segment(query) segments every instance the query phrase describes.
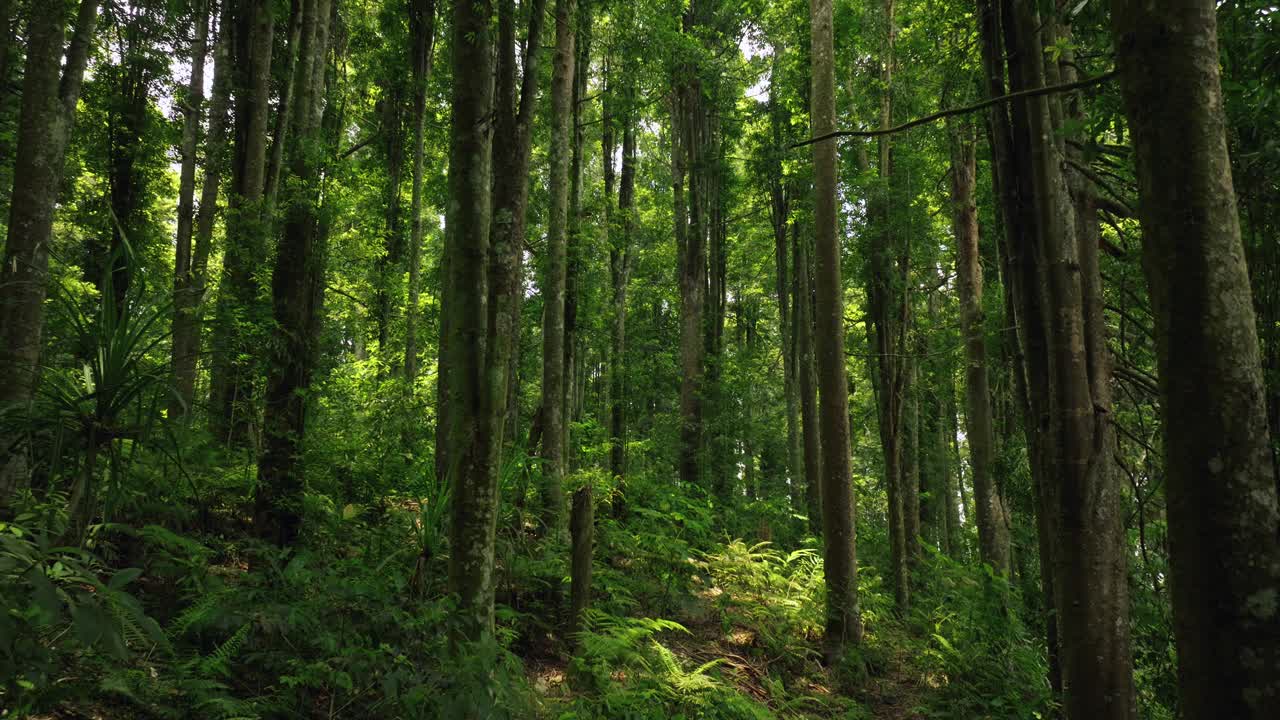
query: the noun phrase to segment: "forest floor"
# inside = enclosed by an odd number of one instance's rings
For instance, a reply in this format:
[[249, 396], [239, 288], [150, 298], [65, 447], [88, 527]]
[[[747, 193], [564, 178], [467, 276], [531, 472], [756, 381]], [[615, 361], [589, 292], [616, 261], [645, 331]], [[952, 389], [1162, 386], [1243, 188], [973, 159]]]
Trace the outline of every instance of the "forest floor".
[[[779, 718], [836, 718], [890, 720], [924, 720], [932, 715], [925, 709], [937, 698], [938, 682], [912, 664], [912, 652], [919, 649], [922, 639], [910, 637], [910, 630], [897, 619], [879, 623], [877, 646], [881, 648], [853, 692], [845, 694], [836, 689], [832, 672], [814, 661], [800, 664], [799, 672], [793, 658], [772, 655], [758, 630], [736, 622], [721, 610], [727, 603], [760, 601], [759, 596], [732, 598], [724, 588], [715, 585], [682, 597], [682, 612], [673, 617], [687, 632], [666, 633], [660, 641], [686, 667], [702, 667], [713, 663], [720, 679]], [[560, 703], [574, 698], [569, 659], [562, 657], [525, 658], [525, 672], [530, 687], [549, 703]], [[802, 638], [813, 658], [817, 656], [820, 637]]]

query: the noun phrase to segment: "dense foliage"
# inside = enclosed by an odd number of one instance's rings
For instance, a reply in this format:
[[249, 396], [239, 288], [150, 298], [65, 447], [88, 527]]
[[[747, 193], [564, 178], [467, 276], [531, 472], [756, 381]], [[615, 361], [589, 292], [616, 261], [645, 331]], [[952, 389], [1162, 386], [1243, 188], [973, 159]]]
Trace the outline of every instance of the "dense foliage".
[[[1105, 598], [1120, 603], [1121, 675], [1132, 678], [1129, 718], [1181, 717], [1174, 602], [1161, 367], [1168, 342], [1143, 269], [1142, 177], [1120, 88], [1106, 2], [834, 2], [834, 104], [838, 130], [836, 265], [847, 382], [851, 507], [858, 638], [832, 652], [819, 440], [829, 428], [816, 332], [825, 276], [810, 129], [815, 56], [807, 1], [515, 0], [130, 0], [0, 0], [0, 216], [9, 288], [32, 285], [18, 267], [44, 252], [37, 298], [2, 289], [6, 344], [36, 318], [33, 353], [6, 346], [0, 370], [0, 717], [250, 718], [1065, 718], [1075, 697], [1061, 685], [1073, 620], [1052, 585], [1097, 558], [1069, 544], [1070, 531], [1119, 541], [1089, 572], [1118, 573]], [[1062, 379], [1036, 379], [1021, 266], [1046, 261], [1017, 239], [1030, 226], [1010, 208], [999, 131], [1033, 100], [981, 102], [994, 94], [981, 10], [993, 7], [1009, 23], [1035, 15], [1044, 86], [1062, 83], [1043, 139], [1092, 262], [1065, 262], [1098, 282], [1077, 339], [1093, 368], [1099, 483], [1057, 475], [1049, 447]], [[1238, 355], [1264, 375], [1269, 442], [1280, 441], [1280, 71], [1280, 8], [1244, 0], [1216, 7], [1224, 115], [1259, 347]], [[35, 166], [47, 168], [48, 242], [27, 249]], [[20, 151], [43, 111], [67, 135], [49, 158]], [[493, 441], [490, 502], [469, 481], [481, 440]], [[1017, 93], [1021, 60], [997, 47], [996, 86]], [[481, 254], [467, 255], [468, 218], [484, 215]], [[1106, 496], [1083, 520], [1072, 520], [1073, 494]], [[480, 135], [488, 149], [461, 167], [458, 147]], [[969, 107], [944, 119], [893, 129], [943, 109]], [[480, 213], [458, 197], [493, 198]], [[458, 285], [476, 267], [480, 288]]]

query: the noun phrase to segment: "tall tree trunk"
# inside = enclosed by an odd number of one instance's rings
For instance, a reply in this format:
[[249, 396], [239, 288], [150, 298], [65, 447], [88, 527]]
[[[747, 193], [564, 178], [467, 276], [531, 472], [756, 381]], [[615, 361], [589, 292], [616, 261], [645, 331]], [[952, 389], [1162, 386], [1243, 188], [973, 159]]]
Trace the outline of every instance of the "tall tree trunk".
[[[634, 111], [632, 107], [634, 96], [629, 84], [622, 100], [621, 122], [623, 126], [622, 159], [618, 204], [622, 236], [610, 244], [610, 257], [613, 321], [610, 358], [610, 472], [619, 479], [619, 492], [626, 492], [623, 483], [626, 473], [626, 351], [627, 287], [630, 279], [632, 238], [635, 223], [634, 212], [636, 145]], [[606, 164], [612, 167], [612, 148]], [[615, 508], [620, 515], [623, 507], [619, 505]]]
[[563, 480], [565, 469], [564, 449], [565, 369], [565, 295], [566, 291], [569, 197], [573, 107], [572, 102], [575, 79], [576, 0], [555, 0], [556, 40], [552, 82], [552, 114], [550, 168], [550, 202], [545, 268], [542, 288], [544, 301], [541, 417], [543, 424], [543, 439], [541, 445], [543, 484], [540, 489], [543, 522], [550, 535], [564, 534], [566, 514]]
[[[182, 157], [180, 174], [175, 256], [171, 367], [174, 375], [175, 390], [169, 402], [169, 418], [177, 418], [187, 414], [194, 399], [196, 361], [199, 350], [199, 338], [195, 318], [201, 298], [191, 293], [197, 286], [193, 273], [193, 242], [195, 211], [194, 202], [197, 146], [204, 103], [204, 71], [211, 15], [210, 0], [201, 0], [195, 18], [195, 35], [191, 49], [191, 75], [187, 90], [181, 150]], [[215, 66], [219, 63], [219, 53], [215, 50]]]
[[[80, 0], [70, 43], [65, 45], [67, 2], [33, 2], [28, 10], [26, 54], [14, 176], [23, 180], [15, 183], [10, 200], [8, 232], [0, 274], [0, 414], [25, 412], [35, 394], [41, 348], [49, 253], [54, 213], [67, 149], [98, 12], [98, 0]], [[6, 459], [0, 469], [0, 505], [4, 505], [19, 484], [25, 482], [28, 469], [21, 436], [0, 435], [0, 451]]]
[[178, 392], [185, 401], [188, 413], [195, 398], [195, 384], [197, 360], [201, 347], [204, 322], [204, 305], [208, 280], [208, 263], [212, 248], [221, 178], [226, 164], [228, 132], [228, 111], [231, 99], [231, 62], [232, 36], [231, 31], [233, 4], [228, 0], [223, 0], [219, 22], [219, 35], [215, 50], [213, 85], [209, 111], [204, 170], [192, 244], [190, 268], [183, 278], [184, 285], [175, 296], [175, 314], [180, 307], [186, 311], [181, 316], [175, 315], [174, 338], [174, 373]]
[[[702, 219], [703, 159], [703, 98], [701, 84], [694, 67], [686, 66], [681, 70], [686, 76], [679, 78], [677, 108], [674, 132], [679, 134], [679, 142], [672, 145], [681, 156], [679, 162], [680, 174], [676, 214], [678, 267], [680, 291], [680, 356], [681, 360], [679, 472], [681, 481], [690, 486], [702, 484], [705, 343], [704, 323], [707, 288], [707, 253]], [[693, 34], [697, 20], [695, 1], [690, 6], [683, 19], [685, 34]]]
[[994, 479], [994, 452], [995, 442], [987, 361], [985, 320], [982, 305], [983, 272], [980, 262], [977, 211], [974, 198], [976, 163], [973, 140], [963, 136], [964, 129], [951, 128], [951, 180], [952, 226], [956, 244], [957, 271], [962, 332], [964, 336], [966, 368], [966, 435], [973, 481], [981, 559], [999, 574], [1007, 576], [1010, 570], [1009, 530], [1007, 517]]
[[539, 61], [546, 0], [532, 0], [521, 67], [523, 71], [516, 97], [516, 11], [512, 0], [504, 0], [499, 6], [497, 69], [497, 97], [495, 116], [493, 191], [493, 220], [490, 230], [491, 293], [495, 301], [490, 309], [496, 344], [492, 351], [505, 359], [508, 393], [506, 425], [513, 439], [519, 410], [516, 403], [520, 308], [523, 297], [523, 261], [528, 199], [528, 180], [532, 141], [533, 116], [538, 88]]
[[1178, 656], [1180, 708], [1186, 718], [1225, 717], [1259, 719], [1273, 716], [1280, 697], [1280, 611], [1275, 600], [1280, 583], [1280, 520], [1266, 419], [1258, 342], [1225, 134], [1214, 1], [1184, 0], [1157, 5], [1113, 0], [1112, 23], [1125, 106], [1135, 152], [1140, 193], [1144, 267], [1156, 322], [1166, 472], [1172, 597]]
[[821, 488], [822, 466], [821, 440], [818, 416], [817, 377], [814, 348], [813, 293], [811, 286], [812, 268], [808, 240], [801, 237], [798, 221], [793, 221], [794, 264], [796, 281], [795, 318], [793, 329], [795, 334], [798, 381], [800, 396], [806, 507], [810, 532], [815, 536], [822, 536], [822, 492]]
[[[1048, 397], [1047, 428], [1043, 460], [1053, 476], [1041, 489], [1047, 501], [1041, 506], [1051, 520], [1054, 547], [1064, 550], [1053, 554], [1053, 580], [1058, 621], [1062, 684], [1068, 716], [1075, 718], [1132, 718], [1134, 697], [1127, 617], [1128, 610], [1123, 518], [1108, 442], [1110, 403], [1102, 373], [1092, 372], [1089, 361], [1107, 350], [1095, 346], [1102, 338], [1087, 331], [1085, 288], [1091, 280], [1082, 280], [1080, 241], [1061, 163], [1061, 146], [1053, 140], [1061, 129], [1060, 110], [1046, 95], [1024, 101], [1030, 136], [1030, 183], [1035, 213], [1035, 277], [1023, 277], [1022, 289], [1042, 295], [1040, 311], [1047, 365], [1044, 385], [1029, 383], [1030, 392]], [[1043, 24], [1028, 0], [1015, 0], [1012, 9], [1013, 64], [1018, 66], [1021, 88], [1039, 88], [1056, 79], [1056, 66], [1045, 66], [1043, 48], [1056, 40], [1056, 24], [1052, 15]]]
[[[879, 225], [875, 232], [871, 251], [868, 302], [874, 330], [878, 391], [879, 428], [884, 458], [885, 484], [887, 489], [892, 571], [895, 603], [899, 611], [905, 611], [909, 603], [909, 595], [903, 498], [904, 471], [903, 422], [906, 376], [904, 357], [907, 319], [907, 249], [910, 241], [892, 228], [892, 149], [888, 135], [879, 138], [879, 173], [881, 185], [873, 212]], [[892, 121], [892, 89], [894, 65], [895, 22], [894, 0], [884, 0], [884, 13], [887, 29], [882, 67], [881, 127], [888, 128]]]
[[408, 384], [412, 388], [418, 369], [417, 329], [421, 278], [421, 257], [424, 232], [423, 221], [425, 153], [426, 93], [431, 72], [436, 26], [436, 0], [411, 0], [410, 13], [413, 104], [413, 170], [410, 216], [409, 276], [408, 300], [406, 316], [404, 373]]
[[[774, 235], [776, 292], [779, 306], [779, 324], [784, 377], [783, 385], [787, 434], [786, 474], [789, 481], [792, 510], [797, 513], [805, 507], [803, 491], [803, 455], [800, 428], [794, 331], [792, 320], [791, 284], [788, 278], [788, 230], [790, 211], [788, 194], [783, 175], [782, 156], [785, 151], [783, 127], [787, 120], [785, 107], [778, 96], [778, 85], [770, 83], [770, 124], [773, 143], [769, 151], [771, 155], [768, 166], [770, 179], [770, 217]], [[773, 73], [778, 73], [778, 56], [783, 48], [775, 47], [773, 53]]]
[[264, 309], [260, 297], [261, 291], [253, 273], [266, 261], [269, 219], [264, 213], [264, 201], [274, 20], [272, 3], [262, 0], [227, 0], [237, 2], [233, 32], [235, 40], [234, 109], [235, 144], [222, 275], [216, 309], [211, 377], [210, 428], [218, 439], [235, 443], [244, 442], [256, 411], [253, 400], [255, 350], [263, 343]]
[[404, 161], [403, 104], [397, 80], [390, 80], [383, 89], [380, 133], [383, 147], [385, 165], [384, 186], [383, 254], [378, 261], [374, 306], [375, 320], [379, 343], [379, 352], [386, 368], [391, 368], [391, 318], [393, 314], [393, 298], [397, 293], [404, 261], [404, 241], [401, 223], [401, 178]]
[[903, 444], [904, 452], [902, 485], [904, 549], [908, 569], [916, 565], [921, 558], [920, 533], [920, 454], [919, 429], [920, 421], [918, 360], [907, 360], [905, 396]]
[[[1036, 507], [1036, 518], [1050, 684], [1056, 694], [1061, 691], [1057, 612], [1052, 570], [1054, 551], [1053, 515], [1046, 492], [1050, 482], [1043, 440], [1047, 432], [1047, 398], [1043, 392], [1031, 393], [1029, 387], [1043, 388], [1047, 383], [1047, 364], [1038, 293], [1030, 288], [1039, 288], [1032, 248], [1035, 230], [1029, 158], [1030, 134], [1025, 103], [1012, 103], [991, 108], [990, 127], [993, 177], [999, 199], [1004, 232], [1000, 239], [1000, 254], [1006, 310], [1012, 330], [1007, 331], [1017, 359], [1012, 370], [1019, 393]], [[1005, 94], [1005, 45], [1016, 49], [1008, 0], [978, 0], [978, 14], [986, 95], [994, 98]], [[1025, 86], [1022, 69], [1014, 62], [1007, 65], [1011, 85], [1015, 89]]]
[[265, 538], [286, 547], [293, 543], [300, 528], [304, 481], [301, 456], [305, 434], [305, 407], [314, 363], [318, 313], [322, 295], [326, 253], [321, 214], [320, 175], [324, 157], [331, 148], [321, 150], [321, 118], [325, 105], [323, 77], [328, 48], [331, 0], [303, 0], [301, 42], [294, 70], [291, 115], [289, 123], [290, 146], [287, 153], [289, 170], [296, 190], [291, 191], [284, 212], [284, 227], [272, 280], [273, 320], [272, 358], [267, 372], [263, 453], [259, 465], [255, 510], [259, 533]]
[[146, 28], [158, 20], [148, 17], [154, 10], [143, 7], [124, 9], [124, 20], [114, 53], [118, 60], [102, 70], [110, 86], [110, 96], [106, 102], [106, 176], [111, 227], [108, 247], [101, 247], [100, 242], [90, 241], [90, 252], [86, 268], [86, 280], [94, 284], [105, 301], [109, 301], [113, 315], [117, 321], [125, 311], [126, 298], [135, 272], [143, 226], [139, 212], [148, 191], [148, 177], [138, 167], [144, 151], [143, 139], [148, 133], [149, 92], [153, 77], [148, 55], [157, 38]]
[[705, 232], [708, 240], [705, 339], [706, 350], [704, 392], [709, 400], [710, 420], [707, 424], [707, 442], [710, 489], [719, 507], [726, 508], [732, 504], [736, 468], [732, 468], [733, 442], [723, 386], [724, 334], [727, 306], [727, 238], [723, 212], [724, 178], [723, 141], [720, 126], [720, 116], [715, 104], [718, 94], [717, 84], [713, 83], [709, 95], [705, 121], [703, 160], [705, 195]]
[[452, 486], [449, 577], [451, 590], [458, 595], [462, 637], [471, 641], [494, 634], [494, 550], [498, 501], [499, 412], [505, 401], [505, 369], [490, 362], [486, 341], [494, 335], [487, 317], [490, 220], [489, 130], [486, 123], [492, 109], [492, 76], [491, 2], [482, 0], [452, 4], [451, 70], [453, 77], [451, 105], [444, 293], [442, 298], [441, 393], [443, 425], [437, 429], [449, 451], [441, 476]]
[[[262, 214], [273, 221], [280, 178], [284, 169], [286, 143], [288, 139], [291, 105], [293, 101], [294, 84], [289, 80], [283, 84], [275, 113], [275, 119], [266, 164], [263, 194], [264, 198]], [[284, 78], [291, 79], [294, 75], [299, 53], [305, 4], [304, 0], [291, 0], [286, 50], [287, 54], [282, 70]]]
[[[816, 246], [817, 363], [819, 368], [823, 458], [822, 494], [824, 562], [827, 591], [825, 649], [829, 660], [839, 659], [849, 645], [861, 642], [862, 626], [858, 602], [848, 403], [848, 389], [845, 365], [845, 337], [840, 249], [837, 234], [837, 147], [833, 140], [813, 144], [815, 188], [814, 211]], [[831, 0], [811, 0], [811, 53], [812, 80], [811, 107], [812, 131], [817, 137], [835, 130], [835, 106], [833, 10]]]
[[[582, 208], [581, 199], [584, 153], [581, 114], [587, 91], [593, 19], [589, 0], [584, 0], [578, 7], [574, 89], [571, 120], [573, 142], [571, 163], [569, 279], [566, 283], [565, 366], [571, 379], [567, 384], [565, 419], [566, 425], [563, 431], [564, 457], [571, 458], [567, 423], [578, 421], [582, 406], [580, 394], [585, 383], [583, 358], [579, 346], [577, 316], [583, 260], [582, 253]], [[571, 560], [570, 565], [570, 632], [585, 630], [585, 612], [590, 607], [594, 541], [594, 502], [593, 483], [585, 482], [573, 492], [570, 515]], [[612, 192], [612, 170], [606, 176], [604, 225], [607, 233], [607, 208]]]

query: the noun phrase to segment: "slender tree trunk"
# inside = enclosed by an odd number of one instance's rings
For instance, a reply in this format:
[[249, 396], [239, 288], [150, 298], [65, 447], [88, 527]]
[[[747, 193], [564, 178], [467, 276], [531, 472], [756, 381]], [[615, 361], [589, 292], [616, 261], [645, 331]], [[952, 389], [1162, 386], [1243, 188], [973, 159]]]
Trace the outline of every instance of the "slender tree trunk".
[[272, 3], [262, 0], [227, 0], [237, 2], [235, 32], [234, 88], [235, 146], [222, 275], [216, 312], [211, 378], [210, 429], [218, 439], [235, 443], [244, 441], [256, 413], [253, 397], [255, 351], [263, 342], [264, 310], [254, 272], [265, 262], [269, 220], [264, 213], [264, 200], [274, 20]]
[[1125, 106], [1135, 152], [1140, 192], [1144, 266], [1155, 316], [1164, 440], [1174, 627], [1178, 653], [1180, 708], [1186, 718], [1272, 718], [1280, 697], [1280, 611], [1275, 600], [1280, 583], [1280, 519], [1265, 411], [1258, 340], [1228, 155], [1220, 82], [1215, 3], [1208, 0], [1181, 0], [1160, 5], [1113, 0], [1112, 23]]
[[[826, 623], [825, 648], [829, 662], [840, 658], [849, 645], [860, 643], [863, 632], [858, 601], [848, 406], [848, 389], [845, 365], [845, 336], [839, 239], [837, 235], [837, 148], [834, 140], [813, 144], [815, 188], [814, 213], [816, 244], [817, 350], [821, 389], [823, 530], [826, 585]], [[812, 131], [817, 137], [835, 130], [833, 13], [831, 0], [811, 0]]]
[[426, 100], [427, 86], [431, 73], [436, 25], [436, 0], [411, 0], [410, 19], [412, 49], [413, 125], [413, 175], [410, 214], [409, 283], [406, 316], [404, 374], [411, 389], [418, 373], [417, 326], [420, 300], [421, 270], [421, 258], [424, 233], [423, 213], [424, 193]]
[[822, 461], [821, 442], [818, 416], [817, 375], [814, 353], [813, 293], [811, 287], [812, 267], [807, 240], [801, 237], [798, 222], [792, 221], [796, 283], [795, 320], [793, 330], [795, 334], [798, 380], [800, 395], [806, 506], [810, 532], [815, 536], [821, 536], [822, 530], [821, 491]]
[[[98, 0], [80, 0], [70, 43], [65, 45], [67, 2], [33, 2], [28, 10], [26, 54], [17, 147], [14, 162], [14, 177], [23, 179], [15, 183], [10, 199], [8, 232], [0, 275], [0, 414], [24, 413], [35, 395], [41, 349], [49, 253], [54, 213], [67, 149], [98, 12]], [[5, 459], [0, 469], [0, 505], [5, 505], [12, 492], [25, 481], [28, 470], [21, 437], [0, 434], [0, 452]]]
[[[583, 141], [581, 110], [585, 100], [590, 63], [590, 47], [592, 31], [592, 11], [588, 0], [578, 5], [575, 77], [572, 111], [572, 143], [570, 206], [571, 217], [569, 238], [571, 244], [570, 281], [566, 283], [567, 290], [565, 327], [566, 345], [565, 367], [570, 369], [572, 380], [567, 384], [565, 420], [569, 422], [577, 421], [583, 404], [579, 394], [585, 382], [583, 358], [578, 346], [577, 319], [579, 284], [582, 271], [582, 208], [581, 204]], [[570, 628], [574, 633], [585, 629], [585, 612], [590, 607], [594, 542], [594, 495], [592, 482], [585, 482], [573, 492], [570, 514], [571, 561]], [[612, 170], [606, 174], [604, 228], [607, 233], [608, 207], [612, 192]], [[567, 425], [564, 429], [565, 457], [571, 457]], [[612, 162], [612, 151], [607, 161]]]
[[[678, 262], [681, 301], [680, 316], [681, 329], [680, 342], [681, 371], [680, 410], [681, 421], [679, 467], [681, 481], [690, 486], [702, 484], [705, 343], [703, 327], [707, 289], [707, 255], [702, 218], [703, 153], [702, 90], [693, 68], [687, 66], [683, 71], [689, 76], [683, 78], [677, 91], [678, 97], [675, 131], [681, 138], [673, 146], [681, 156], [676, 219], [677, 224]], [[691, 6], [684, 19], [686, 33], [692, 32], [696, 10]]]
[[[896, 233], [891, 223], [892, 191], [892, 155], [890, 138], [886, 135], [879, 138], [879, 172], [881, 187], [872, 211], [879, 224], [871, 248], [868, 303], [874, 330], [878, 391], [879, 427], [884, 458], [885, 484], [887, 489], [891, 558], [895, 604], [901, 613], [909, 606], [909, 593], [903, 496], [904, 472], [904, 415], [906, 372], [904, 359], [907, 318], [906, 256], [909, 240], [900, 233]], [[882, 61], [881, 127], [889, 127], [892, 121], [892, 91], [896, 30], [894, 24], [894, 0], [884, 0], [884, 13], [888, 28]]]
[[552, 116], [550, 166], [550, 204], [543, 290], [544, 305], [543, 328], [542, 406], [543, 436], [541, 451], [543, 466], [543, 484], [540, 490], [543, 522], [548, 532], [554, 535], [564, 533], [566, 514], [563, 480], [565, 469], [564, 449], [565, 369], [565, 295], [566, 291], [569, 197], [573, 107], [572, 102], [575, 78], [576, 0], [555, 0], [556, 38], [552, 85]]
[[378, 261], [374, 308], [380, 355], [386, 367], [391, 368], [391, 318], [393, 314], [393, 302], [404, 262], [404, 241], [401, 223], [401, 180], [404, 161], [403, 104], [397, 84], [399, 80], [392, 80], [383, 88], [381, 128], [385, 166], [383, 237], [383, 254]]
[[[284, 82], [276, 109], [271, 141], [267, 155], [263, 194], [264, 198], [263, 213], [269, 220], [273, 220], [280, 179], [284, 168], [285, 152], [289, 129], [289, 121], [293, 99], [294, 86], [292, 82]], [[283, 77], [292, 79], [298, 61], [305, 0], [291, 0], [286, 50], [288, 54], [285, 60]]]
[[[1091, 372], [1090, 360], [1107, 351], [1103, 348], [1088, 349], [1102, 338], [1089, 332], [1084, 288], [1093, 280], [1081, 280], [1082, 259], [1074, 214], [1061, 164], [1061, 145], [1053, 141], [1061, 128], [1061, 109], [1045, 95], [1024, 101], [1030, 136], [1030, 184], [1033, 189], [1037, 276], [1023, 279], [1022, 287], [1041, 294], [1041, 319], [1047, 363], [1046, 384], [1029, 383], [1031, 393], [1048, 396], [1047, 428], [1043, 459], [1053, 478], [1041, 486], [1046, 514], [1051, 520], [1054, 546], [1065, 551], [1053, 553], [1055, 608], [1058, 617], [1061, 672], [1067, 714], [1074, 718], [1132, 718], [1134, 697], [1127, 617], [1128, 610], [1123, 519], [1108, 443], [1110, 400], [1101, 374]], [[1012, 8], [1013, 54], [1024, 87], [1035, 88], [1056, 81], [1056, 66], [1045, 67], [1043, 47], [1056, 40], [1056, 24], [1052, 15], [1043, 24], [1028, 0], [1015, 0]]]
[[[89, 241], [90, 251], [84, 278], [96, 287], [104, 300], [109, 301], [113, 315], [117, 321], [126, 310], [126, 300], [138, 259], [138, 242], [142, 236], [139, 210], [148, 191], [148, 176], [140, 171], [139, 162], [144, 151], [143, 139], [148, 133], [148, 109], [153, 70], [145, 55], [156, 38], [146, 28], [156, 20], [149, 17], [154, 10], [138, 7], [125, 11], [124, 26], [119, 34], [114, 54], [117, 58], [107, 74], [110, 95], [106, 107], [106, 176], [111, 227], [109, 245], [103, 248], [100, 241]], [[190, 224], [188, 215], [187, 242], [189, 250]]]
[[966, 434], [973, 480], [981, 559], [1000, 574], [1007, 576], [1010, 570], [1009, 523], [994, 478], [994, 452], [995, 442], [986, 352], [986, 334], [982, 300], [983, 275], [980, 262], [977, 212], [974, 197], [976, 164], [973, 140], [962, 137], [963, 129], [953, 128], [951, 134], [951, 180], [952, 228], [956, 243], [957, 269], [961, 322], [964, 338], [966, 369]]
[[907, 360], [904, 418], [904, 448], [903, 475], [901, 487], [903, 504], [903, 528], [905, 544], [905, 557], [909, 569], [921, 560], [920, 531], [920, 455], [919, 432], [920, 417], [918, 400], [919, 390], [918, 360]]
[[[784, 152], [783, 127], [787, 120], [785, 108], [778, 95], [777, 84], [770, 84], [770, 123], [773, 141], [769, 166], [770, 182], [770, 217], [774, 234], [776, 291], [779, 307], [779, 324], [784, 376], [783, 390], [785, 403], [787, 435], [786, 474], [789, 481], [792, 510], [797, 513], [805, 508], [803, 490], [803, 455], [800, 427], [795, 348], [795, 335], [792, 322], [791, 282], [788, 277], [788, 230], [790, 210], [787, 189], [784, 184], [782, 158]], [[774, 73], [778, 73], [777, 60], [782, 48], [774, 47]]]
[[305, 407], [314, 363], [318, 312], [323, 298], [322, 292], [326, 251], [321, 213], [320, 176], [323, 158], [332, 148], [322, 150], [321, 119], [325, 105], [323, 77], [329, 42], [330, 0], [303, 0], [300, 44], [294, 69], [291, 114], [287, 128], [291, 138], [287, 159], [294, 188], [284, 209], [284, 227], [272, 280], [273, 319], [276, 327], [271, 345], [272, 359], [267, 372], [263, 454], [259, 463], [255, 511], [259, 534], [281, 546], [291, 546], [300, 530], [304, 480], [301, 457], [305, 435]]
[[529, 166], [532, 143], [533, 112], [536, 105], [539, 60], [546, 0], [532, 0], [522, 66], [523, 72], [516, 97], [516, 15], [513, 1], [505, 0], [499, 5], [497, 95], [495, 118], [493, 193], [493, 221], [491, 227], [491, 293], [496, 301], [490, 306], [496, 344], [493, 351], [505, 359], [508, 394], [506, 425], [513, 439], [519, 410], [516, 403], [520, 308], [523, 295], [523, 260], [527, 215]]
[[[618, 205], [622, 235], [611, 247], [610, 263], [613, 294], [613, 331], [610, 358], [610, 440], [611, 444], [610, 463], [611, 473], [619, 479], [619, 492], [625, 492], [624, 481], [626, 473], [626, 352], [627, 288], [630, 276], [632, 237], [635, 223], [634, 208], [636, 145], [634, 113], [632, 106], [634, 95], [629, 86], [623, 97], [622, 121], [623, 125], [622, 161]], [[612, 149], [607, 163], [612, 166]], [[616, 509], [620, 515], [622, 508], [620, 504]]]
[[[191, 49], [191, 77], [188, 83], [182, 141], [174, 274], [173, 333], [171, 365], [174, 376], [175, 390], [169, 402], [169, 417], [174, 418], [186, 415], [194, 400], [196, 361], [199, 350], [199, 338], [195, 318], [201, 298], [191, 292], [197, 285], [193, 275], [193, 240], [195, 213], [194, 202], [197, 146], [204, 102], [204, 70], [210, 21], [210, 0], [201, 0], [195, 19], [195, 36]], [[220, 61], [215, 56], [215, 65]]]

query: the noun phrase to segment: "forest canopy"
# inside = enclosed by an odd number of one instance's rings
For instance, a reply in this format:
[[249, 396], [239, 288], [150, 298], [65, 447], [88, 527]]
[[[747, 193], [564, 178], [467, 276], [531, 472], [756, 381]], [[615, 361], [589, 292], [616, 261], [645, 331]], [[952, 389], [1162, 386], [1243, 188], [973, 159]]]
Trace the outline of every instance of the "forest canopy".
[[551, 719], [980, 718], [1094, 720], [1264, 720], [1280, 702], [1280, 5], [1248, 0], [0, 0], [0, 718], [544, 718]]

